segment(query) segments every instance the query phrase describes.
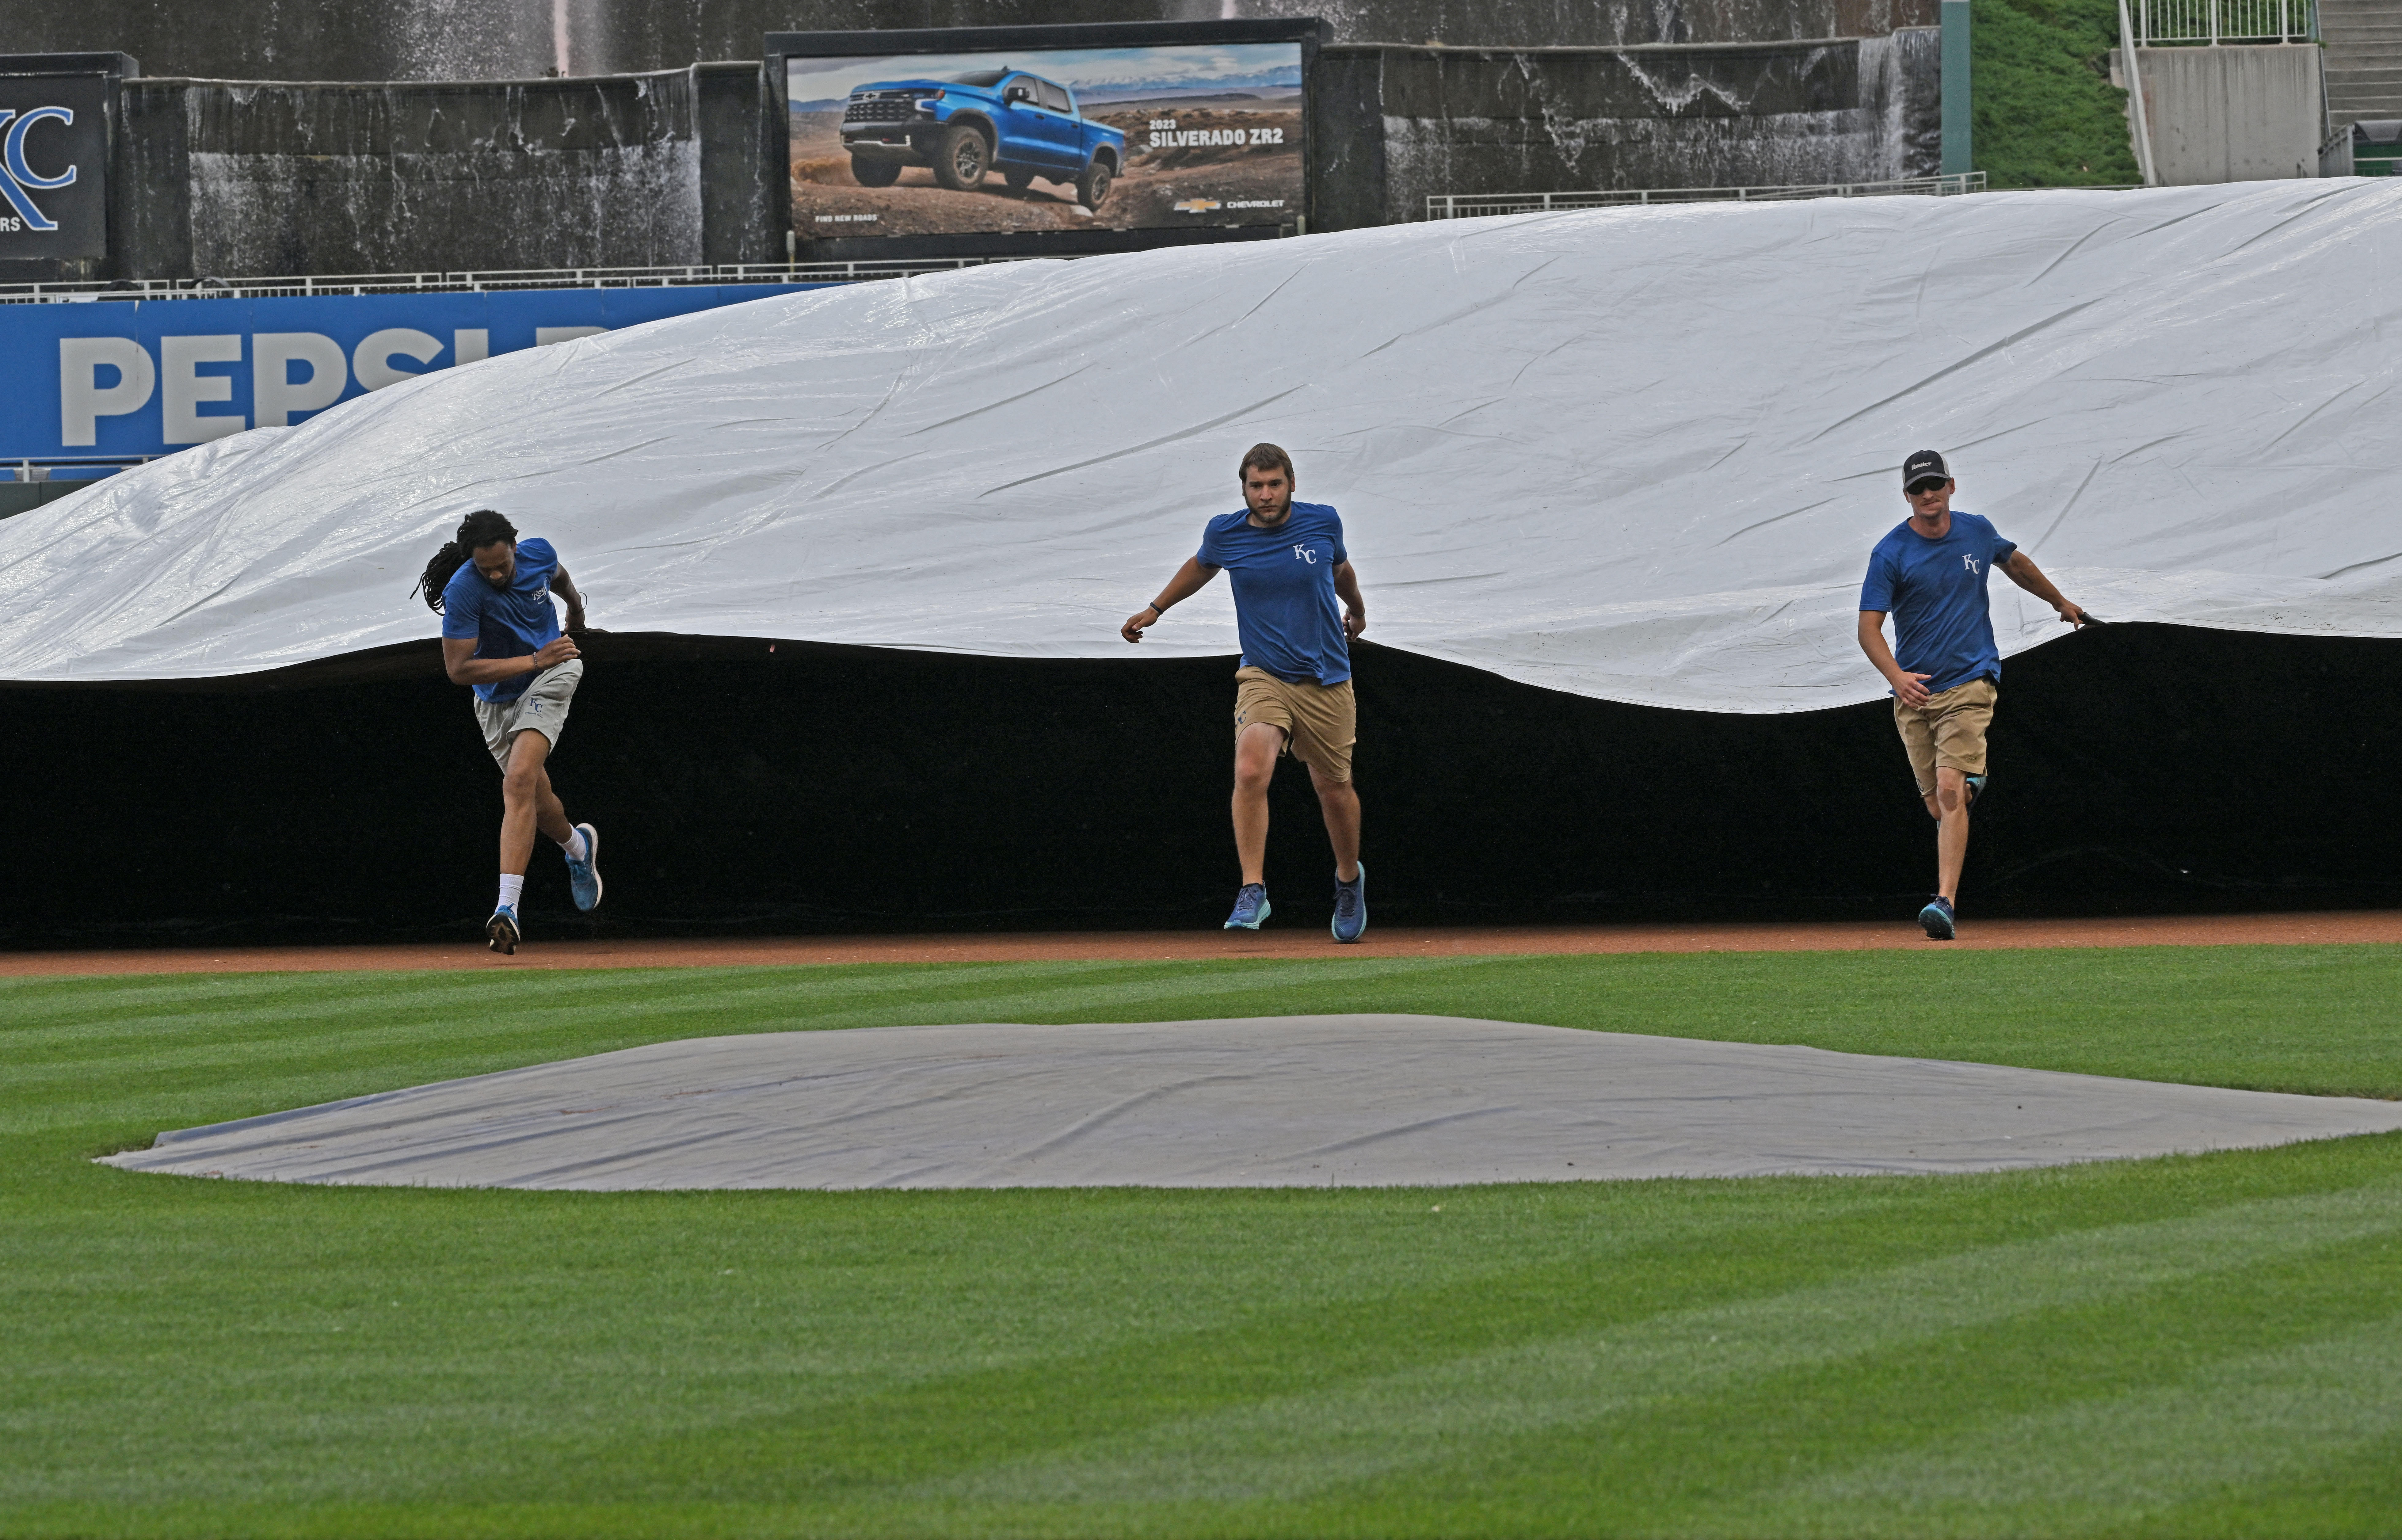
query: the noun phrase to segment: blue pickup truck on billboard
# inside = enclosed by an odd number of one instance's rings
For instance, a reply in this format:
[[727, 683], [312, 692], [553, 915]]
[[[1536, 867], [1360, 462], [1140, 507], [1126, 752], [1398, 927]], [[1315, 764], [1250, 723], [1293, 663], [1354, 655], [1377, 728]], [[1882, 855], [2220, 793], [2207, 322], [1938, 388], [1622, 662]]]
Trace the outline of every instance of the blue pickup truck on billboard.
[[820, 38], [949, 38], [953, 34], [783, 34], [792, 219], [795, 234], [811, 241], [1075, 231], [1298, 227], [1305, 209], [1303, 41], [1175, 43], [916, 52], [794, 52]]
[[1070, 89], [1020, 69], [974, 70], [945, 79], [900, 79], [873, 82], [855, 89], [849, 95], [839, 134], [854, 178], [863, 187], [891, 186], [905, 165], [930, 166], [941, 186], [959, 192], [981, 187], [988, 170], [998, 170], [1013, 189], [1023, 191], [1036, 177], [1074, 186], [1080, 205], [1097, 213], [1125, 163], [1126, 137], [1122, 130], [1084, 117]]

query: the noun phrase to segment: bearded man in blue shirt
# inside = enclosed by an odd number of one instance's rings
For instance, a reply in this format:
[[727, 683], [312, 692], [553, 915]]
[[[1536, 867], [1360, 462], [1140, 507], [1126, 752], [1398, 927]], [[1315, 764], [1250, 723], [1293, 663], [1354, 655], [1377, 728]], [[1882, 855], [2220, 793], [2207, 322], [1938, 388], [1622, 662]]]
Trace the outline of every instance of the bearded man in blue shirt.
[[1359, 861], [1361, 814], [1351, 766], [1357, 722], [1347, 644], [1365, 630], [1365, 606], [1334, 507], [1292, 501], [1296, 479], [1288, 452], [1264, 442], [1248, 450], [1237, 470], [1247, 507], [1209, 520], [1200, 545], [1152, 603], [1126, 619], [1121, 634], [1132, 644], [1173, 605], [1199, 591], [1223, 568], [1230, 574], [1243, 653], [1236, 678], [1235, 785], [1231, 814], [1242, 874], [1236, 903], [1224, 928], [1256, 930], [1271, 913], [1263, 875], [1269, 813], [1267, 791], [1278, 757], [1289, 754], [1308, 765], [1336, 861], [1332, 934], [1337, 942], [1357, 942], [1365, 928], [1364, 873]]
[[[1991, 624], [1987, 582], [1994, 569], [2054, 608], [2064, 623], [2082, 627], [2091, 617], [2065, 598], [2027, 556], [1983, 517], [1950, 507], [1955, 484], [1940, 452], [1921, 449], [1903, 463], [1903, 488], [1912, 515], [1874, 547], [1862, 590], [1857, 635], [1863, 652], [1892, 686], [1896, 722], [1926, 806], [1938, 824], [1939, 890], [1920, 911], [1919, 920], [1931, 940], [1955, 939], [1957, 889], [1967, 841], [1970, 808], [1987, 782], [1987, 734], [1997, 698], [2000, 661]], [[1888, 612], [1894, 617], [1896, 640], [1889, 648], [1882, 629]]]

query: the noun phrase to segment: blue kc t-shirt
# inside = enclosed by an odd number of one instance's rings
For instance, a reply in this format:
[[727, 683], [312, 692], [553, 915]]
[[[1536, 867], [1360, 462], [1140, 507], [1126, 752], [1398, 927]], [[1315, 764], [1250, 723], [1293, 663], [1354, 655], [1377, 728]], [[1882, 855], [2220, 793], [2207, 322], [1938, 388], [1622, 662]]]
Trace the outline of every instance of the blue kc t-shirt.
[[1988, 581], [1993, 565], [2007, 561], [2018, 547], [1999, 534], [1986, 518], [1953, 509], [1946, 537], [1934, 541], [1918, 534], [1906, 520], [1881, 540], [1871, 554], [1858, 608], [1891, 613], [1896, 633], [1895, 656], [1903, 671], [1927, 675], [1926, 689], [1934, 694], [1982, 678], [1998, 681], [2001, 664], [1990, 619]]
[[1339, 516], [1332, 506], [1294, 502], [1288, 517], [1273, 529], [1251, 525], [1248, 508], [1209, 520], [1195, 558], [1205, 565], [1226, 570], [1234, 594], [1243, 665], [1260, 668], [1287, 682], [1335, 685], [1352, 677], [1334, 580], [1334, 569], [1347, 560]]
[[[530, 656], [561, 633], [550, 595], [550, 581], [558, 567], [557, 554], [548, 541], [533, 537], [517, 545], [515, 579], [505, 587], [496, 587], [479, 574], [471, 560], [459, 568], [445, 586], [442, 634], [446, 639], [477, 639], [474, 658], [482, 659]], [[472, 687], [477, 698], [501, 703], [517, 699], [538, 675], [531, 672]]]

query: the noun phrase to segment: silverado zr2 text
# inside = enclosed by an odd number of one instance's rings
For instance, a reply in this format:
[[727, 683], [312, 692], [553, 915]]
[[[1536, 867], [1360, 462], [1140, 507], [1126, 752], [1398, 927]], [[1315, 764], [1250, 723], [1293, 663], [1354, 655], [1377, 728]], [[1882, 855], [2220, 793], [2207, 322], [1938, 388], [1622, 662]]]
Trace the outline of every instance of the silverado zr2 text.
[[893, 80], [859, 87], [848, 98], [840, 132], [855, 181], [866, 187], [892, 186], [904, 165], [929, 165], [943, 186], [965, 191], [981, 186], [988, 170], [999, 170], [1013, 189], [1023, 192], [1036, 177], [1073, 186], [1082, 207], [1097, 213], [1123, 168], [1125, 140], [1123, 131], [1084, 118], [1069, 89], [1018, 70], [978, 70], [948, 80]]

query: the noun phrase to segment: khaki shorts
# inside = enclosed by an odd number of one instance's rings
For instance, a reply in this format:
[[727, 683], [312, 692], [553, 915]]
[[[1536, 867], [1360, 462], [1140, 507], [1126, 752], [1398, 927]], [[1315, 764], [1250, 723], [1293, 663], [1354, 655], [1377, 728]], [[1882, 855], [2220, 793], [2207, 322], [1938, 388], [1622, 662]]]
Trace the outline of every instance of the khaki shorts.
[[1246, 666], [1236, 671], [1237, 694], [1235, 721], [1237, 736], [1248, 724], [1264, 722], [1282, 729], [1286, 739], [1283, 751], [1302, 761], [1330, 782], [1344, 783], [1351, 779], [1351, 760], [1356, 738], [1356, 709], [1351, 681], [1330, 686], [1307, 682], [1291, 684], [1259, 668]]
[[1987, 736], [1997, 698], [1997, 684], [1990, 679], [1978, 679], [1930, 696], [1925, 706], [1914, 708], [1894, 701], [1895, 719], [1922, 796], [1935, 794], [1938, 767], [1952, 767], [1969, 777], [1984, 775], [1987, 767]]
[[540, 731], [555, 749], [563, 732], [573, 698], [585, 668], [581, 659], [572, 659], [540, 672], [523, 693], [513, 701], [492, 702], [471, 696], [488, 748], [498, 764], [505, 773], [514, 738], [520, 731]]

